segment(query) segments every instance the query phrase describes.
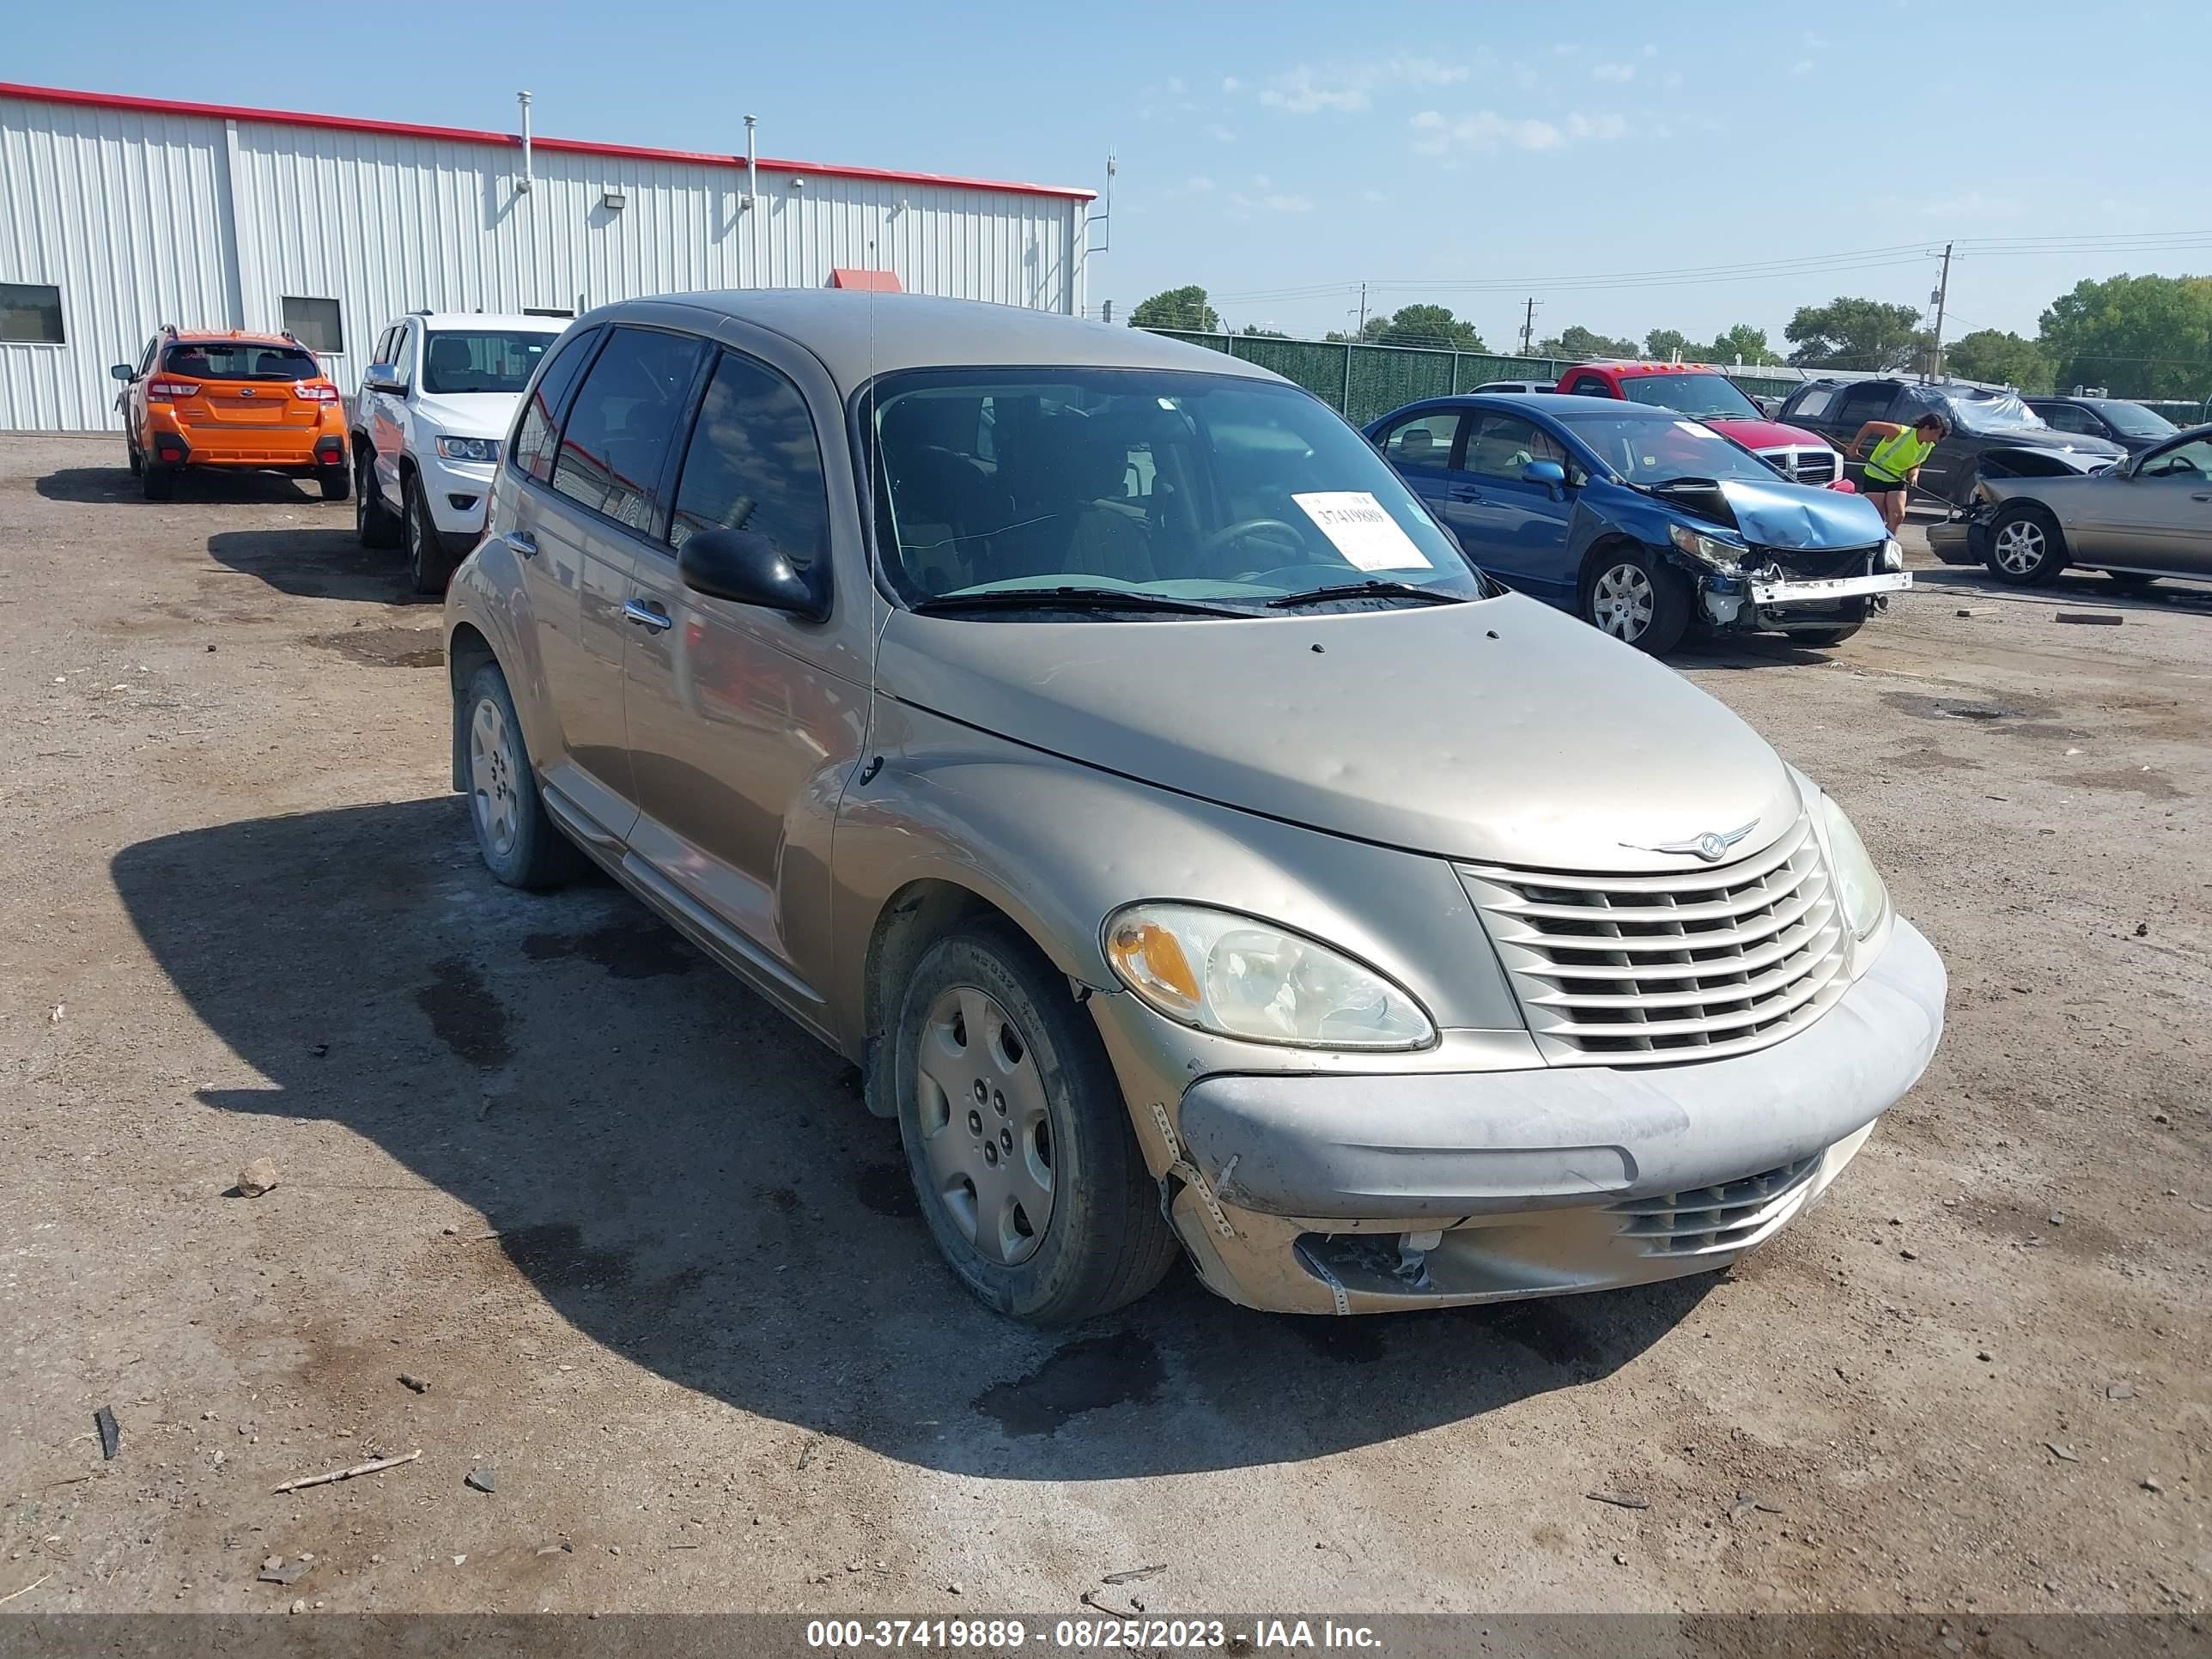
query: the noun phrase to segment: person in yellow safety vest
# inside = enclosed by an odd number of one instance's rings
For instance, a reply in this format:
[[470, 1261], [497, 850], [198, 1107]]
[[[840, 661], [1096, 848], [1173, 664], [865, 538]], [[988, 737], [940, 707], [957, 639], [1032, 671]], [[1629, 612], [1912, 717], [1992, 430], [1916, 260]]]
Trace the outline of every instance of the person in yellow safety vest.
[[1869, 437], [1879, 439], [1866, 456], [1861, 493], [1869, 495], [1893, 537], [1903, 523], [1908, 489], [1917, 483], [1918, 470], [1948, 430], [1943, 417], [1931, 412], [1922, 416], [1910, 427], [1880, 421], [1865, 422], [1846, 451], [1853, 459], [1860, 457]]

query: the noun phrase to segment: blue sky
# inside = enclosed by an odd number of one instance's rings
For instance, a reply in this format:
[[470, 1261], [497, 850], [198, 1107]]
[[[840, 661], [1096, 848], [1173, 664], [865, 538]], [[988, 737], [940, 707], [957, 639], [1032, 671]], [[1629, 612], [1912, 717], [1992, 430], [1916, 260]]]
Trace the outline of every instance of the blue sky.
[[1127, 307], [1161, 287], [1200, 282], [1229, 319], [1312, 335], [1350, 322], [1364, 279], [1372, 307], [1441, 301], [1505, 347], [1534, 294], [1539, 336], [1577, 322], [1615, 335], [1671, 325], [1702, 339], [1741, 320], [1780, 333], [1794, 307], [1847, 293], [1924, 306], [1944, 240], [1959, 240], [1947, 334], [1990, 325], [2032, 333], [2040, 308], [2083, 276], [2212, 270], [2212, 216], [2201, 186], [2212, 5], [2174, 0], [2097, 9], [2068, 3], [1867, 0], [1839, 7], [1480, 3], [1364, 9], [1337, 4], [917, 4], [884, 0], [763, 9], [666, 0], [536, 7], [390, 4], [370, 12], [107, 0], [96, 9], [18, 8], [0, 76], [23, 82], [512, 130], [516, 88], [531, 87], [541, 133], [693, 149], [742, 149], [742, 112], [759, 113], [765, 155], [1102, 186], [1108, 151], [1119, 155], [1109, 252], [1092, 264], [1090, 298]]

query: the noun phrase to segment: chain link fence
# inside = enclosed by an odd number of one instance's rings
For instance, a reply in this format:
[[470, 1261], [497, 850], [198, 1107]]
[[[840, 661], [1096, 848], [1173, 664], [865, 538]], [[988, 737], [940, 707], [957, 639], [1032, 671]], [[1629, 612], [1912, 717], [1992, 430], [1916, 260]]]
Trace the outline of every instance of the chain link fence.
[[[1158, 328], [1149, 331], [1229, 355], [1272, 370], [1312, 392], [1359, 426], [1410, 402], [1467, 392], [1489, 381], [1506, 380], [1555, 382], [1571, 364], [1568, 360], [1518, 357], [1435, 349], [1339, 342], [1321, 342]], [[1796, 380], [1730, 373], [1729, 379], [1752, 396], [1784, 397], [1800, 383]]]

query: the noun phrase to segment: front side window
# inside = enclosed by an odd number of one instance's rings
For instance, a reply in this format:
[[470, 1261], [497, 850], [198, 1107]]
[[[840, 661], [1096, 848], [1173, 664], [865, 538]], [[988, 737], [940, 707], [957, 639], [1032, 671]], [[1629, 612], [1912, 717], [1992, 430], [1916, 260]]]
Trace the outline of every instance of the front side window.
[[1668, 374], [1627, 377], [1623, 383], [1626, 397], [1631, 401], [1674, 410], [1700, 418], [1761, 419], [1759, 410], [1741, 389], [1723, 376], [1712, 374]]
[[427, 336], [421, 389], [429, 394], [514, 393], [523, 391], [541, 357], [558, 337], [558, 333], [507, 330], [440, 330]]
[[617, 327], [586, 374], [568, 416], [550, 481], [556, 491], [641, 533], [650, 529], [658, 501], [658, 483], [678, 432], [702, 346], [696, 337], [647, 329]]
[[1539, 459], [1565, 465], [1568, 458], [1563, 447], [1532, 423], [1518, 417], [1493, 413], [1479, 416], [1468, 440], [1463, 470], [1474, 476], [1502, 480], [1520, 481], [1527, 466]]
[[598, 330], [589, 329], [568, 339], [553, 356], [525, 404], [509, 453], [516, 463], [541, 482], [550, 481], [558, 447], [558, 416], [565, 398], [591, 355], [591, 345], [598, 337]]
[[765, 538], [796, 567], [805, 568], [827, 556], [829, 525], [826, 491], [819, 445], [811, 416], [797, 389], [770, 368], [734, 354], [724, 353], [710, 381], [684, 458], [668, 538], [678, 550], [693, 533], [715, 528], [746, 531]]
[[1371, 605], [1480, 598], [1488, 590], [1378, 452], [1323, 404], [1295, 387], [1240, 377], [1174, 370], [1011, 368], [900, 373], [864, 392], [858, 408], [875, 447], [878, 558], [892, 588], [908, 605], [988, 595], [1019, 604], [1025, 590], [1074, 590], [1084, 596], [1126, 595], [1243, 613], [1355, 584], [1384, 584], [1394, 597], [1357, 596], [1343, 602]]
[[0, 282], [0, 343], [64, 344], [60, 289], [56, 285]]
[[163, 356], [162, 369], [180, 378], [223, 381], [291, 381], [321, 379], [323, 371], [312, 352], [296, 345], [228, 341], [186, 342], [170, 344]]
[[284, 297], [280, 301], [283, 329], [313, 352], [343, 353], [343, 348], [339, 303], [335, 299]]
[[2212, 477], [2212, 440], [2197, 439], [2148, 455], [2136, 475], [2144, 478], [2164, 477], [2198, 481]]
[[1455, 410], [1423, 415], [1400, 425], [1386, 434], [1382, 447], [1383, 454], [1395, 466], [1437, 468], [1449, 465], [1462, 416]]
[[415, 364], [415, 331], [410, 325], [401, 325], [393, 345], [395, 354], [392, 362], [395, 371], [394, 379], [404, 386], [411, 385]]
[[1587, 416], [1578, 411], [1562, 417], [1575, 436], [1591, 450], [1620, 478], [1632, 484], [1650, 486], [1689, 479], [1741, 480], [1772, 484], [1776, 477], [1773, 469], [1748, 451], [1710, 428], [1686, 418], [1613, 416], [1593, 410]]

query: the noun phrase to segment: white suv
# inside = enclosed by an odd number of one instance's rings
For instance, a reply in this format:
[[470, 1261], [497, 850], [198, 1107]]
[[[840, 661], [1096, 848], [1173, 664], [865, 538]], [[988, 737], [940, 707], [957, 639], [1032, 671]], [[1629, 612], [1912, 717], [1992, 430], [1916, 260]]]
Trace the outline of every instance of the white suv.
[[442, 593], [453, 568], [483, 533], [488, 496], [502, 437], [511, 425], [517, 401], [542, 356], [568, 325], [564, 317], [422, 312], [398, 319], [382, 332], [355, 405], [352, 426], [357, 532], [363, 546], [382, 549], [404, 541], [415, 592]]

